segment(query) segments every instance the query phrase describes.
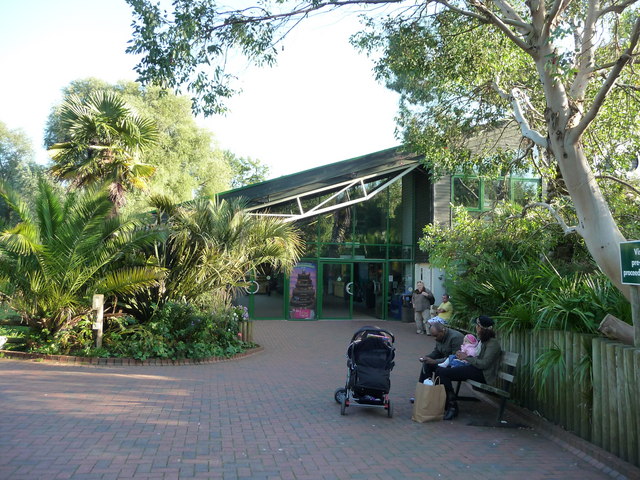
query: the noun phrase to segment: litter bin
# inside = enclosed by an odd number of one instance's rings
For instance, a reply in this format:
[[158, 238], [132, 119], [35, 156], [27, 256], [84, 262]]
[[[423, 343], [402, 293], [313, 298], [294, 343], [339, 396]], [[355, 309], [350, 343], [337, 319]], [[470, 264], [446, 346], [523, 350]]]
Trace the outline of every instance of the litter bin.
[[411, 295], [404, 295], [402, 303], [402, 316], [401, 318], [402, 322], [409, 323], [413, 322], [413, 307], [411, 303]]

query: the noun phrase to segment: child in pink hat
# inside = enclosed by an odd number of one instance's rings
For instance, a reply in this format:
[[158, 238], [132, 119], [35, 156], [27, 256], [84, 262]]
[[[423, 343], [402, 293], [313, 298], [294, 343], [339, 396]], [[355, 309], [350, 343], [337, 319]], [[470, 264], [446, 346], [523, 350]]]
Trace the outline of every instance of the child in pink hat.
[[[480, 345], [476, 337], [471, 334], [467, 334], [464, 338], [463, 343], [460, 350], [468, 355], [473, 357], [477, 356], [477, 353]], [[457, 359], [455, 355], [450, 355], [446, 360], [437, 366], [444, 367], [455, 367], [462, 366], [468, 363], [464, 360]]]

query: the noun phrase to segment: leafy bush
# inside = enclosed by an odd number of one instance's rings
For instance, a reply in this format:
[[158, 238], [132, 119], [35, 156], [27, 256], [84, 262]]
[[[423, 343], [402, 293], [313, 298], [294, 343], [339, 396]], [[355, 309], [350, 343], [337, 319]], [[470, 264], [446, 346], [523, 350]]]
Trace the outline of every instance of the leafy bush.
[[471, 319], [480, 314], [491, 315], [499, 321], [498, 325], [502, 330], [525, 329], [555, 329], [594, 333], [600, 322], [608, 312], [625, 321], [631, 320], [630, 305], [619, 290], [590, 262], [580, 240], [564, 237], [545, 212], [526, 213], [513, 206], [505, 206], [490, 218], [472, 218], [466, 210], [457, 210], [454, 226], [450, 229], [431, 226], [425, 229], [425, 236], [420, 243], [423, 249], [429, 249], [432, 265], [448, 270], [446, 286], [455, 306], [454, 324], [459, 327], [472, 330]]
[[191, 305], [169, 302], [157, 308], [150, 321], [145, 323], [140, 323], [132, 317], [114, 317], [109, 319], [103, 335], [103, 347], [96, 350], [92, 322], [86, 317], [71, 327], [52, 334], [45, 330], [31, 340], [30, 351], [49, 354], [68, 354], [85, 356], [118, 357], [125, 357], [143, 360], [150, 358], [181, 359], [185, 358], [198, 359], [214, 356], [228, 356], [241, 352], [250, 345], [242, 341], [239, 334], [239, 321], [247, 318], [246, 310], [242, 307], [234, 307], [215, 312], [204, 312]]

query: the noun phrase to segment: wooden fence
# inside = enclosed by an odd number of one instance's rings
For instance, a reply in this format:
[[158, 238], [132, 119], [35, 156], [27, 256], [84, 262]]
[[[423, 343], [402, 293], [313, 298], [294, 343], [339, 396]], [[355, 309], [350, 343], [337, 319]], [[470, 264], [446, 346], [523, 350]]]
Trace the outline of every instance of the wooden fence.
[[249, 320], [239, 321], [239, 328], [242, 340], [246, 342], [253, 342], [253, 321]]
[[[640, 349], [592, 335], [557, 331], [523, 331], [500, 335], [503, 350], [521, 353], [515, 384], [512, 393], [515, 402], [532, 411], [536, 411], [554, 423], [636, 466], [640, 465]], [[546, 375], [535, 375], [536, 367], [540, 368], [543, 359], [551, 359], [554, 366], [545, 370]]]

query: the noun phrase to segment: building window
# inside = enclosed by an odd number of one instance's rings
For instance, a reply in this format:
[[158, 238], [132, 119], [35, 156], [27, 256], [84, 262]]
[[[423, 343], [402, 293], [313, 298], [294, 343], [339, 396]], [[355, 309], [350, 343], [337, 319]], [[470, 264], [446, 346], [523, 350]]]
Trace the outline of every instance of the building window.
[[519, 204], [523, 206], [533, 201], [540, 201], [542, 194], [541, 180], [533, 178], [502, 177], [495, 179], [487, 179], [471, 176], [452, 176], [452, 203], [457, 206], [464, 206], [470, 211], [480, 212], [492, 209], [497, 202], [508, 201]]

